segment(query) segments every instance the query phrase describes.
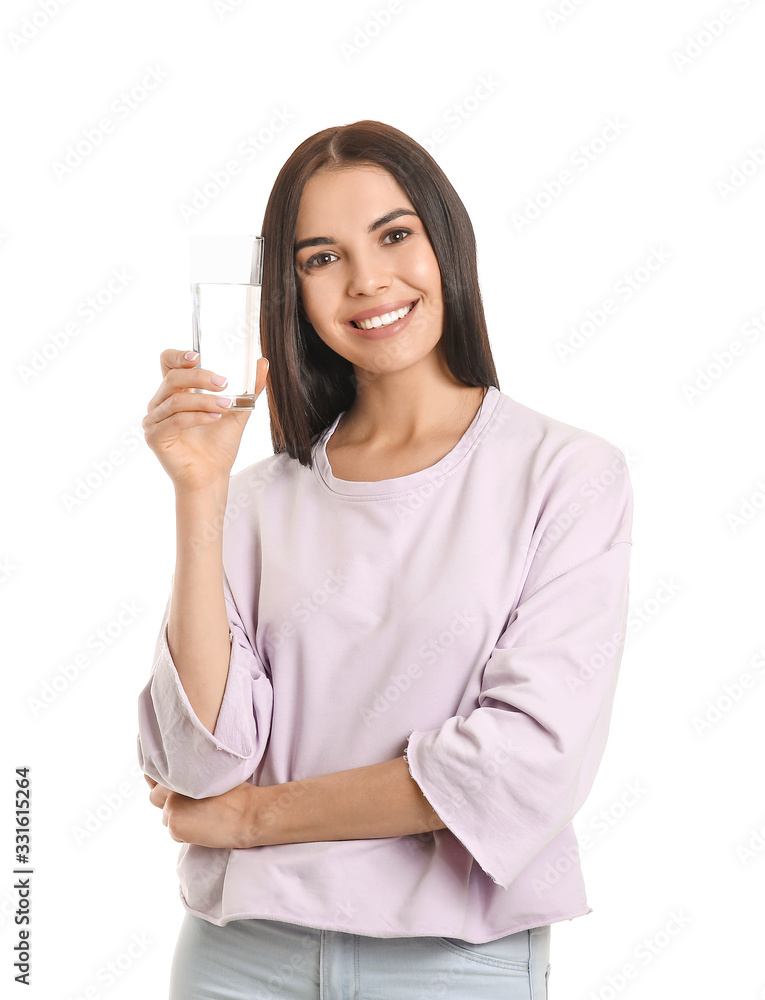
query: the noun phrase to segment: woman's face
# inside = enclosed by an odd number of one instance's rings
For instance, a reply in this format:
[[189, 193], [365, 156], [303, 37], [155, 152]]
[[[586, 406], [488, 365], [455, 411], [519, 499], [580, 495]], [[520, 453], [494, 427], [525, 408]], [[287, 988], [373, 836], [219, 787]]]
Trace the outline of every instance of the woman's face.
[[[424, 227], [408, 197], [393, 176], [379, 166], [371, 165], [338, 170], [320, 170], [304, 186], [297, 219], [295, 262], [299, 293], [305, 313], [320, 338], [334, 351], [362, 370], [380, 373], [406, 369], [432, 352], [443, 332], [443, 307], [440, 269]], [[390, 322], [398, 311], [412, 308], [406, 317]], [[375, 325], [371, 331], [360, 329], [353, 321], [366, 320], [363, 326]]]

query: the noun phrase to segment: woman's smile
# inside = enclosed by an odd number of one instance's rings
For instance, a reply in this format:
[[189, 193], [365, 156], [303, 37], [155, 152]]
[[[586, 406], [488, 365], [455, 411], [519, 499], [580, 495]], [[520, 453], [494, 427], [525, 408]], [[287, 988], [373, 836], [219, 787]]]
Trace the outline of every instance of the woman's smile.
[[367, 317], [362, 314], [347, 323], [359, 336], [373, 340], [382, 339], [396, 334], [406, 326], [417, 305], [417, 299], [400, 308], [393, 306], [383, 306], [378, 310], [365, 310], [372, 315]]

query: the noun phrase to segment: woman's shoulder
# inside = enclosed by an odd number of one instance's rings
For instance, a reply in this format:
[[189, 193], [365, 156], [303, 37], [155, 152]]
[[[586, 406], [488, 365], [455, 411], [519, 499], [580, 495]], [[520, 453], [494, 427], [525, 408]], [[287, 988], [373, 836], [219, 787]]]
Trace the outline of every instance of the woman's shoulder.
[[242, 469], [230, 477], [229, 486], [229, 504], [233, 496], [243, 502], [246, 498], [250, 499], [262, 495], [269, 485], [283, 478], [297, 463], [285, 452], [281, 452], [262, 459]]
[[595, 455], [622, 452], [617, 444], [593, 430], [566, 421], [549, 413], [535, 409], [502, 392], [497, 422], [506, 428], [509, 435], [524, 439], [531, 453], [538, 453], [540, 449], [548, 454], [577, 452]]

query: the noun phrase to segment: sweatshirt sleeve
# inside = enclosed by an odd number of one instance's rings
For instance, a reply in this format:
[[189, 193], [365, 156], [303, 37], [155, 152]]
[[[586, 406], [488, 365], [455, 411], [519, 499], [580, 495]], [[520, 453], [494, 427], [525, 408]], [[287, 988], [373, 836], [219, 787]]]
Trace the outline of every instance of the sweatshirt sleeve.
[[506, 888], [551, 840], [567, 827], [587, 798], [605, 749], [617, 679], [623, 651], [628, 609], [632, 514], [632, 491], [624, 455], [606, 440], [592, 435], [568, 443], [548, 464], [550, 485], [544, 494], [530, 546], [527, 571], [520, 598], [485, 665], [477, 707], [465, 717], [450, 718], [437, 730], [410, 733], [405, 754], [411, 775], [445, 825], [496, 884]]
[[137, 746], [139, 763], [145, 773], [168, 788], [193, 798], [208, 797], [224, 793], [252, 776], [262, 757], [269, 737], [273, 704], [273, 692], [270, 677], [248, 638], [224, 573], [224, 593], [229, 625], [230, 657], [224, 694], [214, 732], [210, 733], [194, 713], [169, 651], [167, 632], [172, 593], [172, 585], [156, 645], [151, 677], [138, 697], [138, 727]]

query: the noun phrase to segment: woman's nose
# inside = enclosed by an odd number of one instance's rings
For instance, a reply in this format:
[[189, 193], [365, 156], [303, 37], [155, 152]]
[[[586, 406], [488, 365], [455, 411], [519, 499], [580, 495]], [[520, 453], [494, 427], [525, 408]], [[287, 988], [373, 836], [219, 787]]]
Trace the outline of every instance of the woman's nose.
[[349, 294], [372, 294], [389, 286], [391, 282], [390, 269], [379, 256], [373, 253], [363, 253], [354, 255], [350, 261], [348, 283]]

